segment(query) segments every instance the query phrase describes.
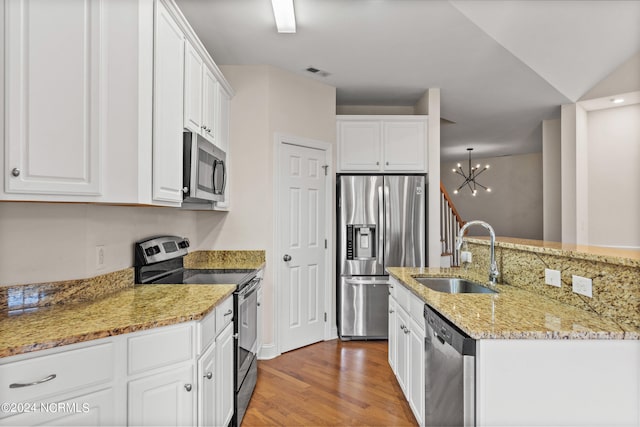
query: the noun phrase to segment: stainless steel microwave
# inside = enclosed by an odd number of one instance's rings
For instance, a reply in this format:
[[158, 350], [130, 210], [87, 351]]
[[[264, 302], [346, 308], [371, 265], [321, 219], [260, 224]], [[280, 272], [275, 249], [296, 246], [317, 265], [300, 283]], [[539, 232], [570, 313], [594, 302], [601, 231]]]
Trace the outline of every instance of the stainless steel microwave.
[[188, 202], [220, 202], [225, 200], [226, 173], [226, 153], [197, 133], [189, 132], [183, 132], [184, 155], [183, 176], [183, 201]]

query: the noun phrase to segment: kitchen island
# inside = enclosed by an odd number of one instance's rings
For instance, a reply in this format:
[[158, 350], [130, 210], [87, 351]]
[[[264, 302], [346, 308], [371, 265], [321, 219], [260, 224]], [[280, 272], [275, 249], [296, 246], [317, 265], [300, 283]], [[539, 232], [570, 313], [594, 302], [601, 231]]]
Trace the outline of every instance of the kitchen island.
[[[428, 360], [423, 343], [428, 331], [418, 309], [426, 304], [475, 341], [475, 374], [472, 398], [476, 426], [516, 425], [540, 426], [573, 425], [640, 426], [640, 332], [633, 311], [638, 309], [636, 296], [640, 282], [636, 268], [640, 265], [635, 258], [621, 258], [594, 251], [578, 255], [565, 248], [510, 241], [496, 244], [498, 264], [506, 283], [493, 286], [488, 282], [488, 242], [483, 239], [469, 239], [474, 262], [469, 268], [387, 268], [391, 278], [390, 310], [397, 312], [396, 320], [390, 320], [390, 362], [420, 424], [430, 424], [424, 408], [424, 379]], [[494, 294], [450, 294], [434, 291], [416, 281], [415, 277], [454, 277], [470, 279], [498, 292]], [[594, 299], [571, 295], [570, 282], [573, 273], [594, 278]], [[563, 283], [561, 289], [543, 284], [545, 267], [562, 270]], [[613, 310], [606, 303], [613, 299], [620, 310]]]

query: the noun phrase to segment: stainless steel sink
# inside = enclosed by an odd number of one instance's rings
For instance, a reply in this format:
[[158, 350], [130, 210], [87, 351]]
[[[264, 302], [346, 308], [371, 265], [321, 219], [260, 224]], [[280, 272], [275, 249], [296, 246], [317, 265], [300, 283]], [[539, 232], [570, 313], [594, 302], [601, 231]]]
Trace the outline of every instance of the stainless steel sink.
[[483, 286], [475, 282], [464, 279], [456, 278], [434, 277], [414, 277], [415, 280], [431, 289], [435, 291], [452, 294], [465, 293], [473, 293], [494, 294], [498, 292]]

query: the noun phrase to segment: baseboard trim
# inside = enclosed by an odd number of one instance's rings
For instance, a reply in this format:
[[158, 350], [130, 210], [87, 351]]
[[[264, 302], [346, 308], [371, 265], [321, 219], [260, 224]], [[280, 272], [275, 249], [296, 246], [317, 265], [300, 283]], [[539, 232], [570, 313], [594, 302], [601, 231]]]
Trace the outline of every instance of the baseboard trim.
[[258, 353], [258, 360], [268, 360], [273, 359], [279, 356], [280, 354], [277, 350], [275, 344], [269, 344], [267, 345], [263, 344], [260, 349]]

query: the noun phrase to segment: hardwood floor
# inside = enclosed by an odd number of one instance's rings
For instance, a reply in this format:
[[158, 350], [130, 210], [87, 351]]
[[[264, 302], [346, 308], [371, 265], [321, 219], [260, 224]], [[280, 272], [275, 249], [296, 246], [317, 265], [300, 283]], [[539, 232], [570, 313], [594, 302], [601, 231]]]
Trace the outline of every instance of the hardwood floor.
[[256, 387], [241, 427], [262, 426], [413, 426], [418, 425], [387, 361], [387, 341], [346, 341], [334, 340], [320, 343], [286, 353], [272, 360], [259, 361], [258, 366], [259, 373]]

